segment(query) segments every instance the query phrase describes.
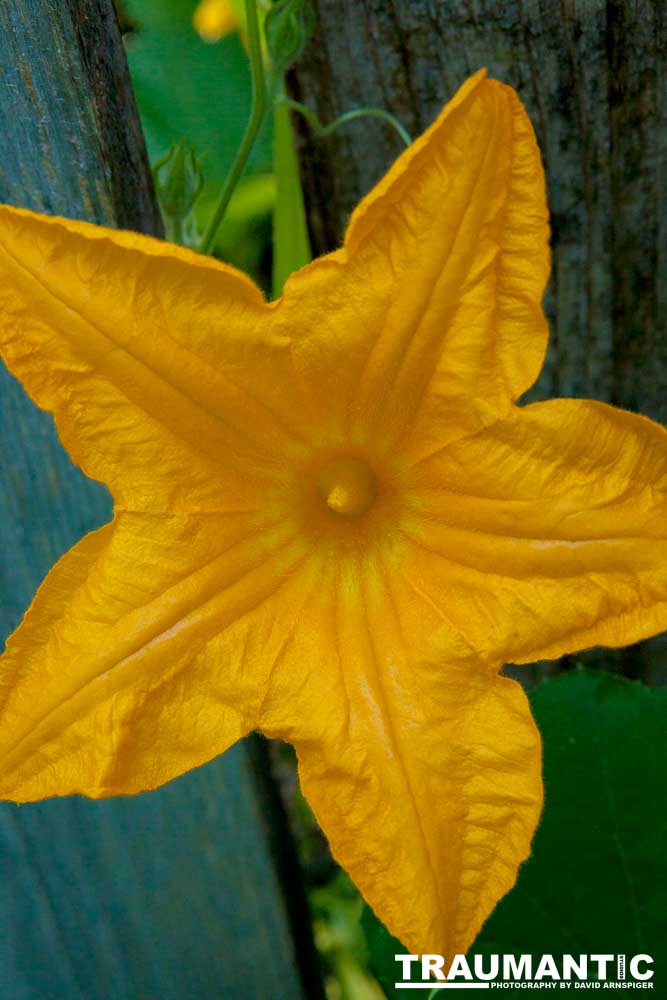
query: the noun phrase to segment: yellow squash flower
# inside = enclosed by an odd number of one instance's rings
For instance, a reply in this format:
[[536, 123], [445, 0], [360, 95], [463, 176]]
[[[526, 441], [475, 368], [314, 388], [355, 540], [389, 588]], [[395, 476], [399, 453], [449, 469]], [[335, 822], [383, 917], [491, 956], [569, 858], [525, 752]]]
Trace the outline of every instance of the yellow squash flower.
[[241, 26], [239, 19], [230, 0], [200, 0], [193, 14], [193, 26], [202, 39], [209, 43], [215, 43], [234, 31], [240, 30]]
[[353, 213], [343, 247], [292, 275], [280, 300], [269, 304], [249, 278], [229, 267], [151, 238], [0, 208], [0, 346], [7, 363], [38, 405], [53, 413], [64, 445], [88, 475], [109, 485], [116, 502], [113, 522], [86, 537], [53, 568], [0, 662], [0, 795], [19, 802], [75, 792], [97, 797], [149, 790], [206, 761], [255, 728], [296, 746], [302, 787], [337, 856], [389, 929], [415, 953], [465, 950], [526, 857], [541, 806], [540, 741], [521, 686], [497, 673], [502, 664], [555, 656], [594, 644], [623, 645], [659, 631], [667, 625], [667, 433], [648, 419], [582, 399], [514, 405], [540, 372], [548, 334], [540, 303], [548, 271], [547, 214], [539, 153], [527, 116], [511, 88], [474, 76]]

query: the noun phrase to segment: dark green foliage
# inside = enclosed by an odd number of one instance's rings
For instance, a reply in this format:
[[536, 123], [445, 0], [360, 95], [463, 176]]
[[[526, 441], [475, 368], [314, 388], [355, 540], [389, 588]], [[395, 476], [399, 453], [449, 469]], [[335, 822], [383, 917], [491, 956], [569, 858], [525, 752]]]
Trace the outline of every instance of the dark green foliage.
[[[204, 42], [195, 31], [192, 20], [197, 0], [123, 0], [122, 6], [133, 28], [124, 36], [132, 80], [151, 162], [160, 161], [174, 144], [183, 141], [193, 152], [204, 180], [194, 211], [194, 225], [189, 227], [186, 242], [197, 244], [196, 230], [203, 233], [214, 210], [250, 114], [251, 96], [249, 62], [237, 31], [213, 44]], [[270, 217], [275, 190], [271, 174], [272, 148], [272, 127], [269, 119], [261, 132], [250, 157], [247, 170], [235, 192], [216, 240], [215, 253], [269, 286], [269, 265]]]
[[533, 855], [522, 868], [516, 887], [500, 904], [483, 929], [472, 951], [627, 953], [646, 952], [653, 955], [667, 983], [667, 908], [665, 904], [667, 820], [667, 692], [601, 672], [579, 670], [540, 685], [530, 699], [544, 741], [545, 811], [535, 839]]
[[[196, 152], [206, 179], [205, 195], [218, 192], [240, 143], [250, 111], [251, 93], [248, 60], [237, 32], [214, 44], [209, 44], [201, 40], [193, 28], [192, 17], [196, 4], [193, 0], [124, 0], [124, 6], [136, 25], [136, 30], [127, 36], [126, 47], [135, 92], [151, 161], [163, 156], [172, 145], [182, 137]], [[260, 138], [251, 156], [250, 169], [271, 169], [270, 133], [268, 129]]]

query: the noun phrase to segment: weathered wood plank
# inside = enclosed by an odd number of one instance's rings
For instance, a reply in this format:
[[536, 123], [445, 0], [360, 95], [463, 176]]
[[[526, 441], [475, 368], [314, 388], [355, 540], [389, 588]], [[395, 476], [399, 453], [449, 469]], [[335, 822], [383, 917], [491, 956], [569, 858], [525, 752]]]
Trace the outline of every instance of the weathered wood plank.
[[44, 0], [8, 0], [0, 6], [0, 188], [4, 200], [54, 214], [58, 213], [162, 235], [162, 225], [151, 187], [147, 159], [123, 50], [112, 5], [94, 0], [67, 0], [63, 3]]
[[[72, 798], [19, 807], [0, 805], [0, 996], [5, 1000], [133, 1000], [137, 997], [176, 1000], [219, 997], [292, 998], [321, 995], [301, 886], [282, 817], [268, 790], [261, 745], [242, 744], [220, 759], [152, 794], [100, 802]], [[0, 201], [159, 235], [161, 226], [111, 0], [7, 0], [0, 7]], [[44, 573], [82, 534], [109, 519], [111, 500], [103, 487], [86, 479], [71, 463], [58, 442], [51, 418], [37, 410], [3, 368], [0, 374], [0, 602], [0, 627], [3, 635], [15, 627]]]

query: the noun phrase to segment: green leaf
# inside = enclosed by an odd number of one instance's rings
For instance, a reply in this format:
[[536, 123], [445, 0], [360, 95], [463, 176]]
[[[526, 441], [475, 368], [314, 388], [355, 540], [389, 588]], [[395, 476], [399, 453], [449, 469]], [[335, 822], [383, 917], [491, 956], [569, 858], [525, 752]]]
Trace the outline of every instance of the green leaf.
[[[127, 40], [127, 55], [151, 161], [161, 158], [173, 144], [183, 137], [187, 145], [195, 149], [206, 178], [205, 193], [219, 191], [241, 140], [250, 111], [251, 97], [250, 75], [247, 55], [236, 33], [213, 45], [207, 44], [199, 38], [191, 22], [196, 0], [124, 0], [124, 6], [138, 28]], [[268, 170], [271, 163], [271, 128], [264, 128], [250, 158], [249, 170]]]
[[399, 940], [393, 937], [386, 928], [378, 919], [368, 905], [364, 904], [361, 920], [361, 925], [365, 936], [370, 969], [376, 976], [387, 997], [391, 998], [399, 996], [399, 991], [394, 990], [394, 984], [398, 978], [397, 973], [401, 966], [395, 960], [394, 956], [398, 954], [405, 954], [406, 950]]
[[365, 944], [360, 924], [362, 901], [357, 890], [345, 872], [340, 869], [328, 885], [311, 889], [309, 895], [316, 943], [325, 968], [328, 972], [327, 981], [336, 991], [334, 995], [341, 1000], [383, 1000], [382, 991], [365, 970], [366, 963]]
[[[182, 140], [194, 153], [206, 181], [193, 209], [198, 233], [204, 232], [245, 131], [251, 104], [251, 84], [248, 57], [236, 32], [213, 45], [203, 42], [191, 23], [197, 0], [123, 0], [123, 6], [136, 28], [126, 42], [131, 73], [151, 162], [159, 162], [176, 142]], [[245, 175], [237, 187], [224, 221], [217, 234], [214, 251], [225, 260], [251, 274], [265, 286], [270, 283], [264, 265], [270, 240], [270, 218], [274, 186], [271, 179], [272, 137], [269, 119], [251, 153]], [[166, 235], [191, 245], [198, 241], [192, 227], [184, 226], [186, 239], [179, 239], [180, 226]]]
[[312, 257], [308, 234], [299, 172], [289, 111], [285, 105], [278, 103], [274, 113], [274, 172], [276, 179], [276, 198], [273, 215], [273, 296], [278, 297], [289, 274], [310, 261]]
[[543, 737], [546, 806], [529, 861], [523, 866], [516, 888], [501, 902], [484, 927], [472, 951], [494, 949], [520, 952], [629, 953], [645, 952], [665, 958], [667, 911], [665, 904], [667, 811], [664, 799], [667, 782], [667, 692], [601, 672], [582, 669], [538, 686], [531, 701]]
[[[533, 854], [520, 871], [517, 885], [500, 903], [483, 928], [467, 959], [476, 954], [625, 954], [648, 953], [654, 958], [656, 989], [667, 982], [667, 909], [665, 905], [667, 820], [665, 793], [667, 786], [667, 692], [602, 672], [581, 669], [541, 684], [531, 695], [532, 708], [543, 738], [546, 807], [534, 841]], [[372, 965], [390, 999], [403, 994], [391, 987], [399, 967], [394, 958], [398, 947], [368, 909], [363, 918]]]

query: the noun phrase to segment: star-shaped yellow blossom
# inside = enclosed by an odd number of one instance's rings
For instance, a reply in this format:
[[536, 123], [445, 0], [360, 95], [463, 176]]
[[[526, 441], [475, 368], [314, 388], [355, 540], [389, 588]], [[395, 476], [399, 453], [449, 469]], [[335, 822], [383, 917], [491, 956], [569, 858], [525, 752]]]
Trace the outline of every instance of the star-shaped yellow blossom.
[[116, 503], [113, 522], [83, 539], [51, 572], [0, 662], [0, 796], [20, 801], [79, 792], [95, 797], [148, 790], [214, 757], [253, 729], [291, 742], [297, 750], [302, 787], [337, 856], [390, 930], [415, 953], [465, 950], [526, 856], [541, 806], [540, 741], [520, 686], [497, 674], [502, 664], [555, 656], [593, 644], [630, 644], [667, 626], [667, 433], [649, 420], [593, 402], [564, 399], [516, 407], [542, 365], [547, 335], [540, 302], [548, 271], [547, 218], [542, 168], [530, 123], [512, 89], [474, 76], [353, 213], [343, 247], [292, 275], [279, 302], [267, 303], [251, 280], [228, 266], [152, 239], [7, 208], [0, 209], [0, 344], [4, 358], [38, 405], [53, 412], [64, 445], [89, 476], [109, 484]]

